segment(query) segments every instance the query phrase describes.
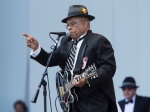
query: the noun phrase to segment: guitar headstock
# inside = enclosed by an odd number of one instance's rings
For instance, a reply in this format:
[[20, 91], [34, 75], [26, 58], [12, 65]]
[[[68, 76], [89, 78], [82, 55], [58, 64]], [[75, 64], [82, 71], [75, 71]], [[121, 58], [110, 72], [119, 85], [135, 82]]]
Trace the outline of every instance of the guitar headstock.
[[84, 73], [84, 77], [88, 78], [92, 78], [90, 79], [98, 77], [96, 70], [96, 67], [94, 63], [93, 65], [89, 66], [85, 71]]

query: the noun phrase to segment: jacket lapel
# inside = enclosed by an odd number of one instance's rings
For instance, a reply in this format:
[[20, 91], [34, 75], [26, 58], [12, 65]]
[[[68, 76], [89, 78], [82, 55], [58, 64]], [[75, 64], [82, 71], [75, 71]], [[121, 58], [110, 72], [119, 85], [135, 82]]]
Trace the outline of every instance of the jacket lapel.
[[74, 43], [70, 40], [72, 39], [67, 39], [69, 40], [65, 40], [63, 41], [63, 45], [59, 47], [61, 48], [59, 56], [62, 56], [60, 57], [58, 58], [62, 60], [61, 61], [60, 65], [63, 70], [64, 70], [66, 63], [69, 52], [73, 44]]
[[77, 59], [74, 71], [73, 70], [74, 74], [80, 74], [80, 69], [82, 61], [83, 56], [87, 47], [87, 41], [89, 37], [92, 32], [90, 29], [85, 36], [84, 40], [80, 48]]
[[59, 47], [63, 48], [60, 50], [63, 51], [67, 51], [67, 52], [71, 49], [73, 42], [71, 40], [73, 39], [70, 37], [64, 37], [61, 44], [63, 45]]
[[140, 105], [139, 104], [141, 103], [137, 103], [141, 101], [140, 100], [137, 94], [136, 96], [134, 108], [134, 112], [139, 112], [139, 109]]
[[123, 112], [124, 112], [125, 106], [125, 101], [124, 99], [121, 105], [120, 104], [122, 111]]

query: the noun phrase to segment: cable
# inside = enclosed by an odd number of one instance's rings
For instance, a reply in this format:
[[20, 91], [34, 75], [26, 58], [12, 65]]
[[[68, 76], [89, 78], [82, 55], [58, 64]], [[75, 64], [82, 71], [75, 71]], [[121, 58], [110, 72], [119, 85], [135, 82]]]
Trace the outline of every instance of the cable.
[[58, 97], [58, 95], [55, 100], [55, 107], [57, 112], [58, 112], [57, 108], [56, 101]]
[[[52, 112], [52, 107], [51, 103], [50, 90], [49, 82], [48, 73], [47, 75], [48, 87], [49, 94], [50, 106], [51, 112]], [[48, 71], [47, 70], [47, 72], [48, 72]]]
[[56, 44], [56, 42], [51, 36], [49, 32], [49, 36]]

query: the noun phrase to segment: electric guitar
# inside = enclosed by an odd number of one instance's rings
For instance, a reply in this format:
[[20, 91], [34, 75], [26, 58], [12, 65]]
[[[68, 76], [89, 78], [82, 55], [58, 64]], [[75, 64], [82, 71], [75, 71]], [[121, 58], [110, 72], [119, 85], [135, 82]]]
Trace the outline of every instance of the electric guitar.
[[[70, 103], [72, 103], [76, 101], [76, 102], [78, 101], [78, 97], [76, 93], [75, 92], [74, 86], [72, 82], [73, 80], [73, 78], [71, 74], [66, 71], [63, 71], [61, 70], [57, 72], [56, 75], [56, 87], [59, 100], [61, 107], [63, 111], [64, 112], [69, 112], [70, 108]], [[84, 78], [92, 78], [90, 79], [98, 77], [98, 76], [96, 72], [96, 68], [94, 63], [93, 65], [92, 65], [89, 67], [81, 74], [80, 75], [76, 80], [79, 81]]]

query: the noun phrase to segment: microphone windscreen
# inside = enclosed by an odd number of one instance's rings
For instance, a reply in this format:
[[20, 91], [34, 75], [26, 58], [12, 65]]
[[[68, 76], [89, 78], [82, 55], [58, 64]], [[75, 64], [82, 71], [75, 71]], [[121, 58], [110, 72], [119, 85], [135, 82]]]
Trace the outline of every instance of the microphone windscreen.
[[70, 32], [68, 31], [66, 31], [66, 35], [67, 37], [70, 36]]

